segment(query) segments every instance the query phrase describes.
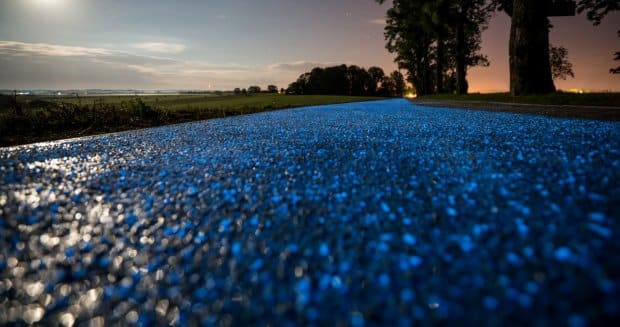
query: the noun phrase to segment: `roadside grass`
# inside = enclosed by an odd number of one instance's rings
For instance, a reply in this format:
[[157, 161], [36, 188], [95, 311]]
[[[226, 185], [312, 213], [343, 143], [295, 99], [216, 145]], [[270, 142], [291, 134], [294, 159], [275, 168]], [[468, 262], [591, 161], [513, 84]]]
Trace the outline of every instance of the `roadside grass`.
[[36, 97], [32, 96], [18, 97], [18, 101], [24, 111], [24, 115], [18, 115], [11, 109], [5, 95], [0, 101], [0, 146], [7, 146], [120, 131], [185, 122], [261, 112], [279, 109], [308, 106], [375, 100], [382, 99], [374, 97], [302, 95], [257, 94], [253, 95], [227, 95], [223, 96], [203, 95], [163, 95], [141, 96], [69, 97]]
[[572, 93], [556, 92], [556, 93], [545, 95], [537, 95], [513, 97], [508, 93], [495, 93], [485, 94], [475, 93], [464, 95], [446, 94], [432, 95], [419, 97], [420, 100], [440, 100], [461, 101], [484, 102], [496, 102], [547, 105], [563, 105], [586, 106], [599, 106], [620, 107], [620, 93], [586, 93], [582, 94]]

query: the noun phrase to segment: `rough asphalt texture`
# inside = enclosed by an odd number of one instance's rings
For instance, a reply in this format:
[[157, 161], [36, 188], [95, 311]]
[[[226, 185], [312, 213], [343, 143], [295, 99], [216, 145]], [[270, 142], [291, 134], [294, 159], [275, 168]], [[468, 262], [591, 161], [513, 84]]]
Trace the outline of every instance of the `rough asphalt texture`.
[[287, 325], [409, 325], [441, 322], [456, 325], [522, 324], [584, 326], [620, 318], [620, 123], [421, 107], [399, 100], [295, 109], [0, 150], [0, 323], [122, 324]]

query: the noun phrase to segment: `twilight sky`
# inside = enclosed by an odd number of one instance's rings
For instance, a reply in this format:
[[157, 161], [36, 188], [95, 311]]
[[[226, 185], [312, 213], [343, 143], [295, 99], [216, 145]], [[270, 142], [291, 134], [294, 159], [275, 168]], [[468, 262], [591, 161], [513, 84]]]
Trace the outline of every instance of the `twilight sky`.
[[[380, 6], [371, 0], [225, 0], [0, 0], [0, 89], [48, 88], [53, 89], [85, 88], [184, 89], [229, 89], [257, 84], [264, 87], [270, 83], [284, 88], [300, 74], [315, 66], [344, 63], [365, 66], [378, 65], [389, 71], [394, 70], [393, 57], [384, 47], [383, 28], [386, 5]], [[601, 26], [595, 28], [583, 17], [553, 18], [552, 43], [567, 47], [577, 78], [555, 82], [560, 89], [576, 88], [620, 91], [620, 76], [608, 74], [609, 68], [618, 64], [612, 60], [614, 51], [620, 50], [620, 40], [616, 35], [620, 14], [616, 13], [607, 17]], [[470, 70], [470, 92], [503, 91], [508, 90], [508, 47], [509, 19], [504, 13], [497, 13], [483, 36], [483, 52], [489, 56], [491, 67]]]

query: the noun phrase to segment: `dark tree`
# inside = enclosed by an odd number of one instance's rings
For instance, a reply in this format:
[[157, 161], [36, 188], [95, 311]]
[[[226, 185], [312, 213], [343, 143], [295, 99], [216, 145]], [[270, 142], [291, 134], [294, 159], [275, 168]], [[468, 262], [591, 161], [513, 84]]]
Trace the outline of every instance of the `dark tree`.
[[267, 90], [268, 93], [278, 93], [278, 87], [275, 85], [268, 85]]
[[299, 95], [303, 94], [303, 88], [300, 84], [300, 83], [296, 81], [290, 84], [289, 85], [286, 90], [286, 94], [292, 94]]
[[349, 94], [349, 90], [348, 67], [345, 65], [339, 65], [341, 66], [326, 67], [323, 71], [320, 81], [321, 89], [321, 93], [324, 94], [338, 95]]
[[[392, 7], [387, 12], [387, 24], [385, 28], [386, 48], [392, 53], [396, 54], [395, 60], [400, 68], [405, 69], [408, 73], [408, 79], [415, 87], [418, 95], [432, 94], [431, 60], [431, 46], [433, 42], [432, 18], [427, 11], [423, 10], [424, 5], [431, 2], [429, 0], [423, 1], [415, 1], [395, 0]], [[380, 3], [386, 2], [383, 0], [376, 1]]]
[[[386, 47], [390, 52], [397, 54], [396, 61], [400, 68], [407, 70], [409, 80], [414, 86], [419, 96], [435, 92], [441, 93], [446, 91], [445, 83], [455, 75], [456, 81], [454, 91], [461, 93], [467, 93], [468, 85], [466, 76], [468, 67], [485, 64], [489, 64], [486, 57], [480, 54], [481, 32], [487, 27], [491, 12], [495, 7], [487, 5], [485, 0], [393, 0], [393, 6], [387, 11], [387, 23], [385, 34], [387, 42]], [[381, 4], [386, 0], [375, 0]]]
[[353, 65], [348, 67], [348, 76], [350, 87], [349, 94], [356, 96], [367, 95], [372, 81], [370, 74], [364, 69], [357, 66]]
[[485, 56], [479, 54], [481, 41], [481, 34], [488, 26], [488, 22], [490, 18], [491, 7], [488, 7], [485, 0], [461, 0], [459, 1], [453, 1], [455, 4], [450, 12], [451, 20], [456, 22], [453, 32], [455, 42], [454, 51], [455, 62], [456, 90], [457, 94], [465, 94], [468, 92], [467, 71], [467, 67], [480, 65], [488, 67], [488, 61]]
[[[618, 66], [618, 67], [610, 69], [610, 73], [615, 74], [620, 74], [620, 66]], [[616, 61], [620, 61], [620, 51], [619, 51], [615, 53], [615, 57], [614, 60]], [[617, 32], [618, 36], [619, 38], [620, 36], [620, 30]]]
[[317, 67], [313, 69], [312, 68], [311, 72], [306, 75], [306, 79], [305, 86], [306, 94], [320, 94], [322, 89], [321, 82], [324, 71], [324, 68]]
[[239, 88], [235, 88], [233, 92], [234, 92], [235, 95], [237, 95], [241, 94], [241, 89]]
[[287, 94], [320, 94], [343, 95], [364, 95], [401, 96], [404, 92], [406, 83], [402, 74], [397, 71], [393, 72], [390, 76], [386, 76], [383, 70], [379, 67], [372, 67], [367, 71], [363, 68], [354, 65], [349, 67], [345, 64], [341, 65], [323, 68], [315, 68], [310, 72], [305, 73], [299, 76], [297, 80], [289, 85], [286, 91]]
[[615, 11], [620, 10], [620, 1], [616, 0], [580, 0], [577, 4], [577, 12], [580, 13], [585, 12], [587, 17], [595, 26], [600, 24], [603, 18], [609, 13]]
[[404, 93], [406, 88], [406, 84], [403, 74], [398, 71], [393, 71], [390, 76], [392, 80], [394, 83], [394, 91], [393, 96], [401, 97]]
[[450, 20], [451, 12], [450, 8], [451, 2], [450, 0], [438, 0], [431, 3], [430, 10], [434, 13], [431, 17], [431, 22], [433, 26], [429, 27], [435, 32], [435, 76], [434, 80], [436, 93], [445, 93], [444, 81], [444, 77], [447, 67], [448, 55], [446, 47], [447, 48], [451, 32], [450, 26], [447, 21]]
[[370, 77], [370, 83], [368, 89], [368, 94], [371, 95], [376, 95], [378, 92], [379, 87], [385, 75], [383, 69], [379, 67], [373, 66], [368, 69], [368, 73]]
[[[618, 67], [610, 69], [610, 73], [615, 74], [620, 74], [620, 66], [618, 66]], [[616, 52], [615, 55], [615, 61], [620, 61], [620, 52]]]
[[552, 77], [549, 50], [549, 31], [550, 25], [548, 17], [549, 0], [513, 0], [509, 13], [511, 17], [511, 26], [509, 48], [510, 82], [510, 90], [512, 95], [542, 94], [554, 92], [555, 88]]
[[296, 81], [290, 84], [289, 85], [286, 92], [288, 94], [294, 94], [298, 95], [305, 94], [306, 92], [306, 86], [309, 73], [305, 73], [301, 75], [300, 75]]
[[608, 13], [619, 9], [620, 4], [619, 0], [580, 0], [576, 1], [568, 0], [494, 0], [495, 4], [512, 17], [510, 41], [510, 82], [512, 95], [522, 95], [553, 92], [555, 88], [552, 77], [552, 69], [550, 61], [549, 31], [550, 27], [548, 16], [574, 16], [575, 4], [577, 12], [585, 12], [588, 18], [594, 25], [598, 25]]
[[572, 69], [572, 64], [568, 60], [568, 50], [562, 46], [558, 47], [551, 46], [550, 51], [550, 60], [552, 75], [553, 79], [559, 79], [566, 80], [568, 76], [574, 78], [574, 73]]
[[247, 91], [244, 87], [241, 92], [242, 92], [242, 94], [246, 95], [247, 93]]
[[255, 93], [259, 93], [261, 92], [261, 88], [258, 86], [250, 86], [247, 91], [247, 92], [251, 94]]
[[380, 87], [378, 91], [378, 95], [385, 97], [390, 97], [395, 96], [396, 91], [396, 87], [395, 82], [390, 76], [384, 76], [381, 81], [381, 83]]

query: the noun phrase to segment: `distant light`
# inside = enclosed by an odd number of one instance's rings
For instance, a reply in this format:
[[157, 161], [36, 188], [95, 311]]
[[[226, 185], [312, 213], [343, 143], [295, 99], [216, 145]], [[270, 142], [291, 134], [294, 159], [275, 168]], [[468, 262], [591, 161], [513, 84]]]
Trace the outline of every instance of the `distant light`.
[[409, 93], [408, 93], [404, 96], [407, 98], [416, 98], [417, 96], [418, 95], [411, 92]]
[[590, 93], [590, 92], [591, 91], [582, 89], [576, 88], [572, 88], [565, 91], [569, 93], [581, 94]]

